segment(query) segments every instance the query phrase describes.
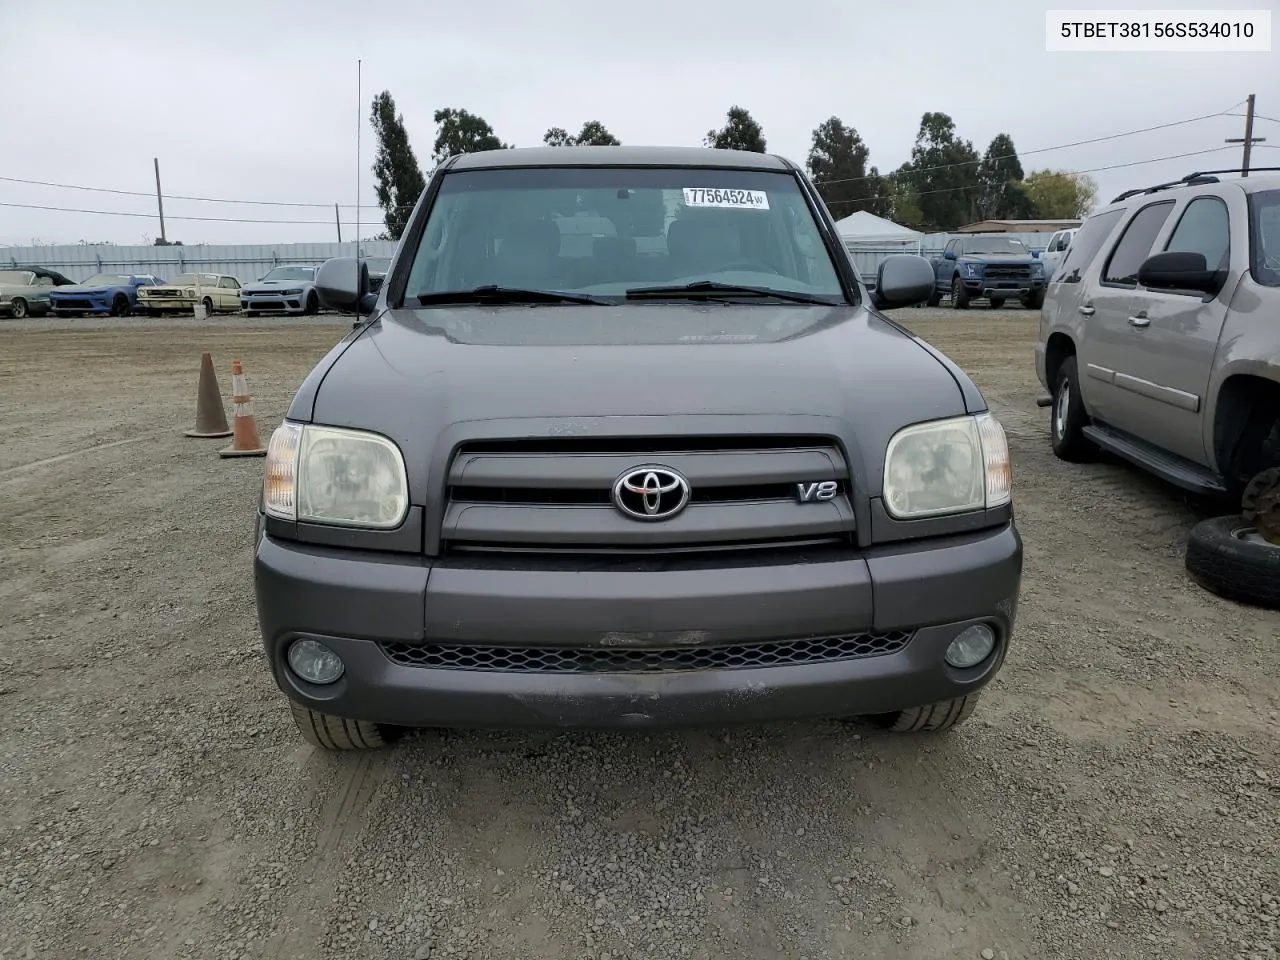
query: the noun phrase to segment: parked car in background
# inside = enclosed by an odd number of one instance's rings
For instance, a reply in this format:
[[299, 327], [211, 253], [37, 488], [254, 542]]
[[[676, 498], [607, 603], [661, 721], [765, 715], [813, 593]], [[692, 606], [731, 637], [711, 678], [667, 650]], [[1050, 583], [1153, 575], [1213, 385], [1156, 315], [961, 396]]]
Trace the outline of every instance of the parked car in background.
[[377, 292], [381, 287], [384, 281], [392, 259], [388, 257], [376, 257], [374, 258], [365, 258], [364, 262], [368, 268], [370, 287], [370, 292]]
[[[971, 379], [946, 357], [872, 307], [822, 199], [800, 166], [774, 155], [702, 148], [571, 147], [498, 150], [454, 156], [438, 166], [381, 291], [371, 294], [366, 264], [351, 257], [326, 261], [316, 282], [327, 306], [365, 319], [307, 375], [269, 444], [254, 553], [257, 609], [268, 666], [306, 740], [330, 750], [377, 747], [407, 727], [660, 727], [861, 715], [896, 732], [940, 732], [966, 720], [1005, 661], [1016, 617], [1022, 566], [1005, 433]], [[876, 288], [884, 308], [924, 301], [935, 279], [925, 258], [897, 254], [879, 264]], [[656, 217], [642, 252], [634, 236], [571, 234], [574, 209], [633, 222], [620, 197], [643, 209], [678, 208], [668, 228]]]
[[203, 303], [206, 313], [211, 315], [217, 312], [234, 312], [240, 309], [241, 289], [239, 281], [234, 276], [214, 273], [188, 273], [179, 275], [168, 283], [139, 289], [138, 296], [138, 310], [147, 315], [161, 315], [167, 312], [192, 312], [196, 303]]
[[246, 315], [253, 316], [260, 313], [313, 314], [318, 313], [320, 302], [315, 288], [316, 266], [280, 266], [273, 269], [255, 283], [246, 285], [241, 289], [240, 306]]
[[1200, 523], [1190, 534], [1186, 566], [1197, 581], [1223, 595], [1280, 608], [1280, 177], [1253, 171], [1247, 179], [1221, 180], [1214, 172], [1123, 194], [1082, 223], [1042, 309], [1035, 362], [1038, 379], [1051, 392], [1051, 447], [1063, 461], [1086, 461], [1101, 449], [1128, 460], [1179, 487], [1223, 502], [1232, 515]]
[[0, 314], [7, 314], [15, 319], [23, 319], [29, 316], [45, 316], [51, 311], [50, 291], [54, 288], [54, 281], [48, 277], [41, 277], [31, 270], [0, 270]]
[[999, 308], [1009, 299], [1018, 299], [1027, 309], [1040, 309], [1043, 303], [1045, 284], [1045, 267], [1021, 241], [1005, 235], [972, 235], [948, 240], [941, 256], [932, 259], [935, 272], [935, 288], [927, 302], [929, 306], [937, 306], [943, 296], [950, 295], [954, 309], [967, 309], [973, 299], [986, 298], [991, 308]]
[[137, 290], [144, 286], [154, 286], [164, 282], [159, 277], [149, 275], [101, 273], [93, 276], [78, 284], [53, 288], [50, 293], [53, 314], [60, 317], [90, 314], [123, 317], [132, 315], [137, 303]]
[[1039, 258], [1043, 265], [1046, 284], [1053, 279], [1071, 242], [1079, 228], [1070, 228], [1055, 232], [1050, 238], [1045, 250], [1040, 254]]

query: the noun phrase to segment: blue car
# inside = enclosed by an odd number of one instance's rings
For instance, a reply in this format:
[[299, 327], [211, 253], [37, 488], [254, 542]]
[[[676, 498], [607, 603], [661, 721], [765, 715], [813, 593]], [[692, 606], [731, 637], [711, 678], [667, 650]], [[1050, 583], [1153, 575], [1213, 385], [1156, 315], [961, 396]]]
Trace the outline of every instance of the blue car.
[[131, 315], [137, 304], [137, 289], [142, 286], [151, 286], [163, 284], [163, 280], [151, 275], [113, 274], [106, 273], [96, 275], [78, 284], [56, 287], [49, 292], [54, 315], [61, 317], [90, 314], [123, 317]]

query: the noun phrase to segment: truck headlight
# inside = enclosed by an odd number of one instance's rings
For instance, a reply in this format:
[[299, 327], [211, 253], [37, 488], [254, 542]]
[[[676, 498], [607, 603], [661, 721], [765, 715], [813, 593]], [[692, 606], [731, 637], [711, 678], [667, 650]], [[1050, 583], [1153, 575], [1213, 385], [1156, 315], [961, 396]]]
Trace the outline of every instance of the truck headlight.
[[284, 422], [274, 433], [269, 443], [264, 481], [264, 512], [280, 519], [389, 530], [400, 525], [408, 509], [408, 483], [403, 458], [396, 444], [383, 436], [363, 431]]
[[1003, 505], [1011, 500], [1011, 466], [1006, 436], [999, 422], [989, 413], [916, 424], [900, 430], [890, 441], [886, 454], [883, 485], [884, 500], [889, 514], [897, 519], [910, 519], [969, 511]]
[[1043, 276], [1045, 272], [1045, 267], [1043, 262], [1036, 260], [1038, 261], [1032, 263], [1032, 275], [1038, 277]]
[[966, 275], [970, 278], [975, 278], [979, 277], [981, 272], [978, 264], [966, 264], [965, 267]]

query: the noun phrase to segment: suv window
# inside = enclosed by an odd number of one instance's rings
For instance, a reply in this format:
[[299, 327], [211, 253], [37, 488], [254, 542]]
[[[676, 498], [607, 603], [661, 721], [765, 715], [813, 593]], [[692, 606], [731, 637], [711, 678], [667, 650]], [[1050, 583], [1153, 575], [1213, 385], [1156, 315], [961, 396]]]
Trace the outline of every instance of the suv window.
[[1113, 251], [1104, 271], [1102, 282], [1113, 285], [1136, 286], [1138, 269], [1150, 254], [1156, 237], [1174, 207], [1175, 201], [1169, 200], [1147, 206], [1139, 211], [1130, 221]]
[[410, 303], [420, 296], [492, 285], [623, 298], [630, 288], [712, 281], [846, 300], [837, 269], [825, 245], [819, 223], [799, 182], [791, 173], [711, 168], [652, 168], [611, 166], [594, 168], [550, 167], [458, 171], [445, 174], [414, 253], [404, 297]]
[[1086, 268], [1097, 254], [1117, 222], [1124, 213], [1124, 209], [1120, 208], [1095, 215], [1085, 220], [1075, 237], [1059, 269], [1058, 276], [1062, 282], [1074, 283], [1079, 282], [1081, 271]]
[[1251, 194], [1250, 201], [1251, 240], [1251, 270], [1255, 281], [1265, 286], [1280, 287], [1280, 190], [1267, 190]]
[[1166, 252], [1190, 252], [1204, 255], [1208, 270], [1226, 269], [1230, 263], [1230, 237], [1228, 208], [1224, 201], [1216, 197], [1200, 197], [1192, 200], [1184, 210], [1165, 248]]

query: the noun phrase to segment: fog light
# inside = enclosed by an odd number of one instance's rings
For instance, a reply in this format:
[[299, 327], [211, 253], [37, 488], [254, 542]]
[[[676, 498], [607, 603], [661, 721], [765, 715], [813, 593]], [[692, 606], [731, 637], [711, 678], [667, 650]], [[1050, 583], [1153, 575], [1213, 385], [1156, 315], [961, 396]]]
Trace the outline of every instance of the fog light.
[[961, 631], [946, 649], [945, 659], [951, 666], [961, 669], [971, 668], [981, 663], [991, 654], [995, 645], [995, 636], [993, 631], [987, 624], [974, 624]]
[[306, 638], [295, 641], [288, 650], [288, 663], [296, 674], [308, 682], [321, 685], [335, 682], [343, 674], [344, 666], [338, 655], [325, 645], [317, 640]]

